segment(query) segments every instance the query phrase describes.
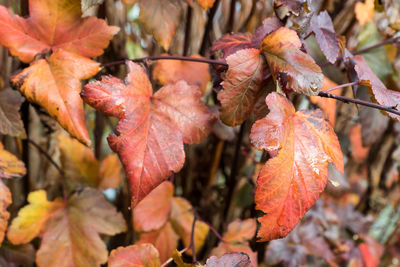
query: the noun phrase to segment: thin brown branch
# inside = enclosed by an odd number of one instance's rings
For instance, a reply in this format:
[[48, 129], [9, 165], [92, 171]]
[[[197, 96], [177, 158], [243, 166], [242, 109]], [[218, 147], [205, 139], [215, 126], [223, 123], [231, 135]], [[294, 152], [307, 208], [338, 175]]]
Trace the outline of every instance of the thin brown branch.
[[213, 226], [208, 222], [200, 218], [198, 218], [198, 220], [204, 223], [209, 226], [210, 229], [218, 239], [222, 242], [226, 242], [223, 238]]
[[197, 214], [196, 210], [193, 210], [194, 219], [193, 220], [191, 232], [191, 239], [190, 243], [191, 243], [189, 247], [192, 249], [192, 262], [195, 263], [197, 262], [195, 247], [195, 242], [194, 238], [195, 234], [195, 226], [198, 216], [197, 218]]
[[356, 82], [353, 82], [342, 84], [332, 88], [328, 89], [322, 92], [328, 93], [337, 89], [338, 89], [350, 86], [357, 85], [359, 84], [359, 81], [354, 81]]
[[27, 142], [33, 146], [55, 167], [59, 173], [61, 178], [61, 182], [63, 193], [64, 201], [67, 201], [67, 194], [65, 180], [65, 174], [63, 170], [52, 158], [48, 153], [47, 151], [46, 151], [39, 145], [33, 141], [29, 139], [27, 139]]
[[352, 54], [356, 55], [368, 52], [369, 51], [379, 47], [388, 44], [397, 43], [399, 42], [400, 44], [400, 36], [396, 36], [398, 37], [393, 37], [386, 40], [384, 40], [371, 46], [367, 47], [364, 48], [357, 51], [354, 51]]
[[[228, 63], [219, 60], [215, 60], [203, 58], [197, 58], [182, 56], [148, 56], [150, 57], [146, 57], [134, 59], [130, 60], [130, 61], [134, 62], [143, 63], [147, 61], [166, 60], [179, 60], [196, 62], [200, 63], [211, 64], [220, 65], [228, 67]], [[119, 60], [117, 61], [110, 62], [102, 65], [104, 67], [109, 67], [123, 64], [128, 60]]]
[[382, 106], [382, 105], [358, 99], [355, 99], [347, 97], [335, 95], [329, 93], [323, 92], [321, 92], [317, 95], [321, 97], [332, 98], [341, 101], [345, 103], [353, 103], [374, 108], [385, 111], [389, 113], [395, 114], [400, 116], [400, 111], [396, 110], [395, 107]]

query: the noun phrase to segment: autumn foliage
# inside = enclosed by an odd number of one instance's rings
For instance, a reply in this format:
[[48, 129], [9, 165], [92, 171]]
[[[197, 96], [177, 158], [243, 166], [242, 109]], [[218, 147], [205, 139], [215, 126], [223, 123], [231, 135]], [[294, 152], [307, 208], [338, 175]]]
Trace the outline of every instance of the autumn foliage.
[[400, 3], [395, 1], [213, 0], [22, 0], [0, 1], [0, 266], [79, 267], [107, 265], [111, 267], [270, 266], [396, 266], [400, 260], [400, 186], [399, 182], [400, 144], [400, 52]]

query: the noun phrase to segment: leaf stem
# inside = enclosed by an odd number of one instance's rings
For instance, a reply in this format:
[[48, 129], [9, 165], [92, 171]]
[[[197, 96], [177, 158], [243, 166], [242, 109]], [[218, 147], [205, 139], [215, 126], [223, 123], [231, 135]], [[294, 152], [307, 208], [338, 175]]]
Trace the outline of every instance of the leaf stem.
[[359, 85], [359, 81], [354, 81], [356, 82], [353, 82], [342, 84], [332, 88], [328, 89], [322, 92], [327, 93], [328, 93], [337, 89], [338, 89], [346, 87], [355, 85]]
[[387, 44], [395, 43], [400, 42], [400, 36], [396, 36], [398, 37], [393, 37], [382, 41], [371, 46], [367, 47], [364, 48], [357, 51], [354, 51], [353, 54], [356, 55], [360, 54], [365, 53], [371, 50]]
[[[138, 58], [130, 60], [130, 61], [135, 62], [141, 62], [161, 60], [175, 60], [190, 61], [208, 64], [220, 65], [228, 67], [228, 65], [225, 61], [215, 60], [203, 58], [197, 58], [182, 56], [150, 56], [148, 57]], [[117, 65], [124, 64], [126, 60], [120, 60], [111, 62], [101, 65], [104, 67], [109, 67]]]
[[317, 96], [328, 98], [332, 98], [341, 101], [345, 103], [353, 103], [374, 108], [398, 115], [399, 117], [400, 115], [400, 111], [396, 110], [395, 107], [382, 106], [382, 105], [358, 99], [355, 99], [347, 97], [336, 95], [324, 92], [320, 92]]
[[46, 157], [47, 160], [56, 168], [59, 173], [61, 177], [61, 182], [63, 193], [63, 197], [65, 202], [67, 202], [67, 194], [65, 180], [65, 175], [63, 170], [42, 147], [30, 139], [27, 139], [27, 142], [36, 148], [42, 155]]

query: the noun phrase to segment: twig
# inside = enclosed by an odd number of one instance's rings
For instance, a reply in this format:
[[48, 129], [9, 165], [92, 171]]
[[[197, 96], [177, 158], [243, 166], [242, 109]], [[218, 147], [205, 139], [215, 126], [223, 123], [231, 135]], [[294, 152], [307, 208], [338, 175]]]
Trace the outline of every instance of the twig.
[[371, 46], [361, 49], [357, 51], [352, 52], [353, 55], [356, 55], [368, 52], [368, 51], [379, 47], [388, 44], [400, 42], [400, 36], [398, 36], [396, 37], [390, 38], [386, 40], [384, 40]]
[[67, 194], [65, 182], [65, 175], [63, 170], [42, 147], [33, 141], [29, 139], [27, 139], [27, 142], [35, 147], [41, 154], [45, 156], [48, 161], [56, 168], [59, 173], [61, 177], [61, 181], [63, 192], [64, 201], [66, 202], [67, 200]]
[[[173, 259], [171, 256], [168, 260], [163, 263], [160, 267], [164, 267], [166, 266], [173, 261]], [[188, 250], [190, 248], [188, 247], [185, 248], [178, 252], [181, 254], [182, 254]]]
[[187, 56], [189, 49], [191, 36], [192, 18], [192, 8], [189, 4], [187, 8], [186, 23], [185, 34], [184, 45], [183, 56]]
[[357, 85], [359, 84], [359, 81], [354, 81], [356, 82], [353, 82], [342, 84], [332, 88], [328, 89], [322, 92], [328, 93], [337, 89], [338, 89], [350, 86]]
[[341, 101], [345, 103], [353, 103], [374, 108], [385, 111], [389, 113], [392, 113], [400, 116], [400, 111], [398, 111], [394, 108], [396, 107], [390, 107], [384, 106], [370, 102], [358, 99], [355, 99], [347, 97], [335, 95], [329, 93], [323, 92], [321, 92], [317, 95], [321, 97], [332, 98]]
[[218, 239], [222, 242], [226, 242], [223, 238], [213, 226], [208, 222], [200, 218], [198, 218], [198, 220], [204, 223], [209, 226], [210, 229]]
[[[203, 58], [197, 58], [181, 56], [151, 56], [147, 57], [133, 59], [129, 61], [136, 62], [141, 62], [143, 63], [147, 61], [164, 60], [177, 60], [190, 61], [202, 63], [220, 65], [228, 67], [227, 63], [222, 61]], [[109, 67], [117, 65], [124, 64], [126, 60], [120, 60], [111, 62], [101, 65], [104, 67]]]
[[213, 7], [209, 10], [208, 16], [208, 20], [206, 26], [206, 28], [204, 32], [203, 38], [200, 49], [199, 54], [204, 56], [209, 40], [209, 35], [212, 30], [214, 17], [218, 8], [220, 0], [216, 0], [214, 3]]
[[192, 262], [195, 263], [197, 262], [196, 256], [195, 245], [194, 239], [195, 231], [195, 226], [197, 219], [197, 214], [196, 210], [193, 210], [194, 219], [193, 220], [191, 233], [190, 246], [189, 246], [192, 250]]

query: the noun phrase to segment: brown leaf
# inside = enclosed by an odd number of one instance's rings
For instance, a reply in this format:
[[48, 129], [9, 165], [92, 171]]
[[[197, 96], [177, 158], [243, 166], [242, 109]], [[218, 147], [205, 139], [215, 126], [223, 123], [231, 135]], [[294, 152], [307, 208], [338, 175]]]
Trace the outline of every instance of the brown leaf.
[[26, 170], [23, 162], [19, 161], [14, 155], [4, 149], [4, 148], [1, 142], [0, 145], [0, 178], [17, 178], [22, 176], [26, 174]]
[[[368, 86], [371, 90], [376, 101], [383, 106], [392, 107], [397, 110], [400, 109], [399, 105], [400, 101], [400, 92], [389, 90], [386, 87], [374, 73], [368, 65], [363, 57], [359, 55], [354, 56], [354, 61], [356, 61], [355, 70], [360, 81], [362, 85]], [[386, 113], [391, 117], [399, 121], [400, 116], [392, 113]]]
[[218, 51], [222, 51], [224, 58], [226, 58], [231, 55], [242, 49], [250, 48], [251, 42], [251, 35], [247, 33], [234, 33], [230, 34], [227, 34], [222, 37], [221, 38], [214, 42], [210, 50], [213, 54], [214, 53]]
[[173, 37], [180, 20], [181, 10], [181, 3], [176, 0], [139, 0], [140, 13], [139, 20], [143, 25], [146, 31], [154, 36], [155, 40], [167, 51], [168, 51], [170, 45]]
[[20, 116], [19, 110], [22, 103], [24, 99], [18, 92], [10, 89], [0, 90], [0, 134], [4, 135], [17, 136], [15, 137], [25, 138], [26, 136], [25, 130]]
[[250, 260], [249, 256], [243, 253], [227, 253], [222, 256], [222, 257], [218, 259], [217, 257], [213, 256], [209, 258], [206, 262], [206, 263], [205, 267], [220, 267], [224, 266], [235, 267], [249, 267], [253, 266], [250, 261]]
[[227, 60], [229, 67], [222, 83], [223, 89], [218, 94], [218, 99], [222, 104], [220, 119], [226, 124], [232, 126], [239, 125], [249, 117], [252, 111], [258, 96], [259, 92], [262, 88], [261, 86], [263, 79], [263, 71], [266, 67], [266, 63], [258, 49], [243, 49], [228, 57]]
[[109, 267], [160, 267], [161, 263], [159, 258], [159, 254], [156, 248], [155, 248], [150, 244], [142, 244], [138, 245], [133, 245], [126, 247], [120, 247], [111, 251], [108, 264]]
[[103, 76], [102, 81], [92, 82], [86, 85], [81, 95], [86, 102], [106, 115], [117, 117], [120, 121], [117, 127], [118, 135], [112, 134], [108, 137], [109, 145], [119, 156], [124, 166], [129, 181], [133, 207], [137, 205], [148, 193], [173, 173], [179, 171], [183, 166], [185, 154], [183, 148], [183, 142], [191, 144], [201, 142], [210, 132], [215, 117], [207, 108], [201, 100], [201, 94], [199, 89], [182, 81], [164, 86], [153, 95], [151, 84], [144, 70], [136, 64], [128, 62], [129, 73], [125, 83], [115, 77]]
[[300, 40], [295, 31], [285, 27], [282, 27], [265, 37], [261, 45], [261, 49], [267, 60], [271, 72], [276, 82], [278, 82], [285, 87], [306, 95], [317, 95], [322, 87], [323, 74], [320, 68], [309, 55], [301, 51], [300, 48], [302, 45]]
[[90, 144], [89, 136], [85, 125], [83, 103], [79, 95], [81, 88], [81, 80], [90, 78], [99, 71], [99, 64], [87, 58], [63, 50], [59, 50], [46, 59], [41, 59], [36, 61], [29, 67], [11, 78], [11, 81], [14, 86], [18, 87], [28, 100], [38, 104], [47, 110], [48, 113], [54, 118], [72, 135], [82, 142], [88, 145]]
[[133, 223], [135, 231], [140, 232], [147, 232], [160, 229], [167, 221], [169, 219], [171, 210], [171, 203], [174, 191], [174, 185], [168, 181], [165, 181], [158, 186], [152, 191], [137, 205], [133, 211]]
[[339, 171], [343, 172], [343, 157], [337, 137], [332, 128], [323, 115], [321, 111], [302, 111], [296, 112], [292, 104], [284, 97], [276, 93], [270, 93], [265, 100], [271, 112], [263, 119], [258, 121], [253, 125], [250, 137], [252, 144], [259, 149], [263, 149], [278, 155], [267, 161], [257, 179], [257, 185], [255, 195], [256, 208], [267, 214], [257, 220], [262, 224], [258, 234], [260, 241], [264, 241], [284, 237], [292, 230], [308, 209], [314, 204], [325, 187], [328, 177], [328, 163], [333, 162]]
[[263, 40], [267, 35], [283, 26], [279, 19], [276, 17], [270, 17], [272, 18], [267, 18], [263, 20], [262, 25], [257, 28], [251, 40], [251, 47], [259, 49]]
[[318, 16], [314, 16], [311, 20], [311, 26], [316, 38], [318, 44], [327, 59], [331, 64], [335, 63], [339, 55], [340, 51], [338, 36], [335, 31], [333, 25], [332, 21], [327, 11], [322, 11]]
[[[203, 63], [187, 61], [179, 60], [160, 60], [157, 61], [153, 71], [154, 78], [162, 85], [176, 82], [180, 80], [185, 80], [188, 84], [193, 85], [200, 87], [203, 93], [207, 90], [207, 85], [210, 81], [211, 77], [208, 64], [203, 64]], [[197, 58], [204, 58], [198, 55], [193, 55], [190, 57]]]

